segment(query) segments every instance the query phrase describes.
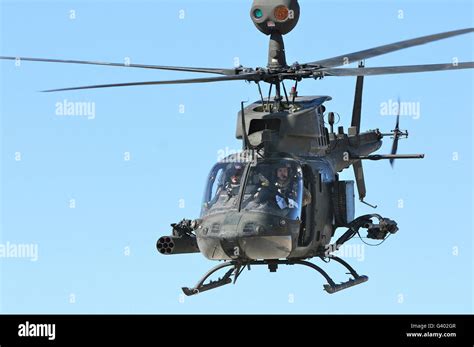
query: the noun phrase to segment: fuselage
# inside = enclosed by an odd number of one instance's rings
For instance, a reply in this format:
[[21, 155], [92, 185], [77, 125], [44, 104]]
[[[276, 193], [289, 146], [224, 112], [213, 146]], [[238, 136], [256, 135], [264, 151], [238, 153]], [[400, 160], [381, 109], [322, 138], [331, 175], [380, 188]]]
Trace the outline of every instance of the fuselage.
[[[208, 178], [199, 227], [195, 231], [199, 249], [207, 258], [216, 260], [239, 259], [245, 260], [256, 259], [307, 258], [324, 254], [336, 228], [350, 222], [354, 217], [354, 186], [352, 181], [339, 181], [338, 172], [354, 164], [353, 155], [368, 155], [381, 147], [381, 137], [378, 130], [358, 134], [349, 129], [349, 134], [345, 134], [340, 127], [338, 134], [332, 133], [325, 127], [323, 102], [330, 100], [327, 96], [297, 97], [294, 106], [279, 112], [273, 112], [261, 101], [250, 105], [238, 116], [237, 138], [243, 138], [243, 130], [247, 133], [252, 146], [260, 147], [259, 151], [246, 151], [226, 158], [214, 166]], [[292, 189], [281, 192], [277, 171], [286, 166], [291, 175]], [[240, 175], [237, 181], [234, 175], [237, 169]], [[242, 124], [242, 116], [246, 119], [244, 130]]]

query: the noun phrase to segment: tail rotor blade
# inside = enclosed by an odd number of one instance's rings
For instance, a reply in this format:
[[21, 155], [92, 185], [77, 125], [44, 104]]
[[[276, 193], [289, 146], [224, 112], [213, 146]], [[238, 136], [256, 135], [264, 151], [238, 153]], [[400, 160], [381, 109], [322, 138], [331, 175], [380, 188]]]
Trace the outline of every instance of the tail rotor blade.
[[[398, 144], [400, 131], [399, 127], [400, 113], [401, 105], [400, 98], [398, 98], [398, 110], [396, 124], [394, 131], [394, 140], [392, 145], [391, 154], [394, 155], [397, 153], [398, 148]], [[390, 159], [390, 163], [393, 169], [395, 159], [391, 158], [393, 159]]]
[[[393, 155], [397, 153], [398, 145], [398, 137], [395, 137], [393, 142], [392, 147], [391, 154]], [[395, 159], [391, 158], [393, 159], [390, 159], [390, 163], [393, 169]]]

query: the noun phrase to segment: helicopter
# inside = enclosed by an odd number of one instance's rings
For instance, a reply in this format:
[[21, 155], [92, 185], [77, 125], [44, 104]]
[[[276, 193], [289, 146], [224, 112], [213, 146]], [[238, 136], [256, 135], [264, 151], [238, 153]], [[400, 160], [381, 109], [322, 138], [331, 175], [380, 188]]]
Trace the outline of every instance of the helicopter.
[[[364, 66], [367, 59], [404, 49], [473, 32], [474, 27], [420, 37], [307, 63], [287, 63], [283, 37], [296, 27], [300, 16], [300, 7], [297, 0], [254, 0], [250, 10], [250, 18], [258, 30], [269, 37], [268, 58], [266, 67], [209, 68], [115, 63], [105, 62], [5, 56], [0, 56], [4, 60], [81, 64], [213, 74], [219, 76], [188, 79], [104, 84], [44, 90], [44, 92], [59, 92], [88, 89], [153, 85], [208, 83], [226, 81], [244, 81], [256, 84], [260, 98], [246, 107], [242, 101], [237, 117], [235, 137], [242, 141], [242, 151], [224, 158], [213, 166], [206, 182], [200, 217], [171, 224], [171, 235], [159, 237], [156, 246], [159, 253], [165, 255], [200, 253], [208, 259], [221, 262], [203, 276], [194, 287], [182, 287], [184, 294], [190, 296], [236, 282], [243, 271], [257, 265], [267, 266], [270, 272], [276, 272], [280, 265], [300, 265], [312, 268], [325, 278], [324, 290], [331, 294], [367, 282], [368, 276], [360, 274], [344, 260], [334, 254], [344, 243], [366, 231], [368, 238], [382, 242], [398, 231], [397, 222], [376, 213], [355, 217], [356, 188], [359, 201], [375, 208], [365, 200], [366, 188], [362, 161], [367, 160], [389, 160], [393, 166], [395, 159], [422, 159], [424, 154], [397, 154], [399, 140], [408, 137], [408, 131], [400, 129], [400, 112], [393, 131], [383, 133], [378, 129], [361, 132], [362, 97], [365, 76], [453, 70], [474, 68], [474, 62], [460, 62], [447, 64], [371, 67]], [[351, 125], [345, 133], [342, 126], [335, 128], [337, 113], [326, 111], [325, 103], [331, 100], [330, 96], [298, 96], [298, 83], [304, 80], [353, 75], [356, 79]], [[336, 283], [323, 268], [310, 261], [317, 257], [324, 263], [334, 261], [347, 270], [352, 277], [341, 283]], [[373, 154], [381, 148], [383, 137], [391, 137], [393, 141], [391, 154]], [[339, 173], [352, 167], [356, 180], [339, 180]], [[226, 272], [216, 280], [209, 279], [224, 268]], [[346, 229], [336, 240], [332, 241], [338, 228]], [[283, 83], [287, 80], [294, 83], [289, 93]], [[268, 95], [264, 96], [261, 84], [269, 84]], [[354, 68], [345, 67], [355, 63], [359, 65]]]

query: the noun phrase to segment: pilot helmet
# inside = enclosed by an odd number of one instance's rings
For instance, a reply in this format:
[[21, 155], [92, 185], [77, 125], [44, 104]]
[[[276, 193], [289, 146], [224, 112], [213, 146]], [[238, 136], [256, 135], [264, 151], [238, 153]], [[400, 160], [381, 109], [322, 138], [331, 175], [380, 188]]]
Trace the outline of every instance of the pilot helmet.
[[292, 174], [292, 168], [290, 163], [286, 162], [280, 162], [276, 167], [275, 171], [275, 175], [277, 178], [278, 180], [278, 171], [283, 168], [286, 168], [288, 173], [287, 178], [288, 181]]
[[238, 184], [240, 181], [243, 171], [244, 166], [240, 163], [235, 163], [228, 169], [228, 173], [229, 181], [233, 184]]

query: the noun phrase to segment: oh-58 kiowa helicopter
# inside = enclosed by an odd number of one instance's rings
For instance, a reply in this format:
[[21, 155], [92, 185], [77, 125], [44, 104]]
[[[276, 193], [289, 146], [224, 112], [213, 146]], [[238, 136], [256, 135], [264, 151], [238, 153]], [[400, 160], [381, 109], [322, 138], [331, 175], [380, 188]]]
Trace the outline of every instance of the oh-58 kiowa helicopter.
[[[157, 247], [159, 253], [167, 255], [201, 252], [207, 259], [224, 261], [204, 275], [194, 288], [182, 288], [186, 295], [192, 295], [231, 283], [235, 282], [244, 269], [254, 265], [265, 265], [274, 273], [280, 265], [305, 265], [319, 272], [327, 281], [323, 288], [330, 294], [367, 281], [368, 277], [357, 273], [349, 264], [331, 253], [366, 228], [368, 238], [381, 240], [398, 231], [397, 223], [376, 213], [354, 218], [354, 182], [339, 180], [338, 173], [352, 166], [354, 171], [359, 200], [365, 204], [366, 189], [362, 164], [362, 160], [398, 159], [423, 158], [423, 154], [396, 155], [399, 139], [408, 136], [408, 132], [400, 130], [398, 116], [395, 129], [388, 133], [372, 130], [361, 133], [361, 111], [364, 76], [474, 68], [474, 62], [446, 64], [376, 67], [365, 67], [362, 62], [369, 58], [474, 31], [470, 28], [430, 35], [307, 63], [287, 65], [283, 39], [297, 24], [301, 12], [297, 0], [255, 0], [251, 8], [250, 16], [257, 29], [270, 37], [267, 68], [254, 68], [239, 67], [231, 69], [164, 66], [34, 58], [0, 57], [0, 59], [114, 66], [214, 74], [222, 76], [190, 79], [97, 85], [47, 90], [51, 92], [111, 87], [237, 81], [256, 82], [261, 99], [245, 107], [243, 102], [237, 120], [236, 137], [243, 141], [243, 152], [226, 157], [212, 168], [206, 185], [203, 204], [200, 218], [172, 224], [172, 235], [158, 238]], [[298, 83], [304, 79], [321, 79], [327, 76], [356, 76], [356, 86], [351, 124], [346, 134], [341, 126], [334, 132], [335, 116], [333, 112], [326, 113], [324, 103], [331, 100], [331, 96], [298, 96]], [[345, 267], [353, 278], [338, 284], [320, 267], [307, 260], [316, 256], [325, 262], [334, 261]], [[393, 137], [392, 152], [387, 155], [371, 154], [378, 150], [385, 136]], [[222, 268], [228, 268], [223, 276], [215, 281], [206, 282], [211, 275]], [[348, 228], [334, 243], [330, 243], [338, 227]], [[263, 96], [261, 82], [269, 83], [268, 98]], [[285, 80], [293, 81], [294, 85], [288, 94], [284, 84]], [[359, 63], [357, 68], [339, 67], [351, 63]]]

